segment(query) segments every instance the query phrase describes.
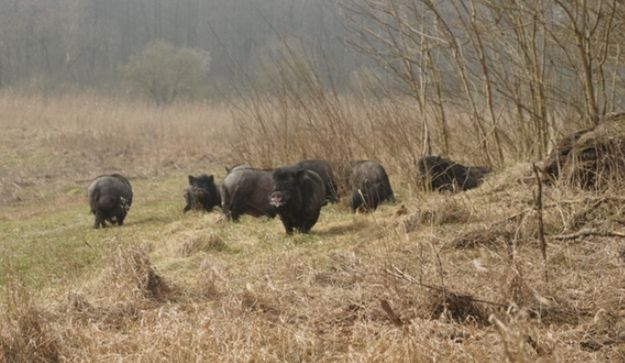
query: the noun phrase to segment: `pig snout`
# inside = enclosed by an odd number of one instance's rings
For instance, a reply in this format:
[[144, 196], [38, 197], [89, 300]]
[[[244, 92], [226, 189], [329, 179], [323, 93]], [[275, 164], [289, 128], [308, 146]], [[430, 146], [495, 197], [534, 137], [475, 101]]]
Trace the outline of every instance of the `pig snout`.
[[270, 196], [270, 204], [276, 207], [279, 207], [284, 205], [286, 201], [285, 200], [284, 195], [282, 192], [276, 191], [278, 192], [273, 192]]

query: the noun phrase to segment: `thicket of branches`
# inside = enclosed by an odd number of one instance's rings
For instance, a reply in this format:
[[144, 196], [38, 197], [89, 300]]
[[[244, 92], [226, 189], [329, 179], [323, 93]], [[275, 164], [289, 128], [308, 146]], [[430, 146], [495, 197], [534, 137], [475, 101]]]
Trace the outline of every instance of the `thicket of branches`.
[[455, 0], [445, 1], [423, 0], [341, 0], [342, 15], [351, 35], [346, 39], [354, 48], [378, 64], [351, 75], [351, 92], [342, 92], [329, 76], [338, 73], [328, 69], [331, 59], [315, 56], [283, 37], [281, 46], [262, 65], [273, 93], [257, 92], [244, 96], [238, 123], [241, 133], [251, 137], [237, 147], [239, 154], [268, 166], [312, 156], [331, 158], [375, 158], [390, 164], [403, 174], [414, 175], [416, 162], [423, 154], [436, 153], [497, 167], [516, 160], [538, 160], [545, 156], [553, 144], [569, 131], [598, 124], [610, 113], [622, 111], [625, 64], [620, 45], [625, 24], [625, 6], [614, 0]]
[[445, 154], [449, 149], [449, 118], [452, 113], [463, 112], [470, 118], [476, 143], [480, 146], [485, 163], [500, 166], [506, 160], [506, 150], [512, 151], [511, 155], [541, 157], [545, 155], [550, 144], [559, 137], [562, 130], [585, 124], [598, 124], [608, 112], [622, 111], [619, 106], [624, 99], [623, 86], [625, 60], [620, 50], [625, 28], [625, 4], [616, 0], [454, 0], [447, 1], [425, 0], [343, 0], [342, 5], [347, 22], [354, 35], [351, 44], [361, 52], [376, 60], [383, 69], [391, 73], [413, 99], [418, 112], [432, 116], [424, 118], [426, 132], [429, 124], [438, 124], [442, 132], [435, 146]]

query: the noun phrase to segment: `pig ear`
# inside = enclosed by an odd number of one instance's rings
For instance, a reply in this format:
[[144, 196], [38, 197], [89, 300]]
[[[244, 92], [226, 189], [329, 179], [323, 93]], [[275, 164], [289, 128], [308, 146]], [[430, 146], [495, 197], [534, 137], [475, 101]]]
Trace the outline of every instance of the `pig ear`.
[[227, 174], [228, 173], [229, 173], [232, 168], [230, 168], [226, 166], [224, 168]]
[[189, 174], [188, 179], [189, 184], [194, 184], [195, 180], [195, 177], [191, 175], [190, 176]]
[[208, 181], [210, 182], [214, 182], [214, 177], [213, 175], [209, 175], [208, 177]]
[[299, 169], [296, 173], [297, 178], [300, 179], [306, 175], [307, 169], [303, 168]]

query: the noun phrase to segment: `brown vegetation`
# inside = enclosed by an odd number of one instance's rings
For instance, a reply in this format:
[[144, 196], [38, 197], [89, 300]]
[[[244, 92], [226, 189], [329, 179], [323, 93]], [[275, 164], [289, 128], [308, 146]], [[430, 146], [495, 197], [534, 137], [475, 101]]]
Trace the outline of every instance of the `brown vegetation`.
[[[175, 103], [165, 107], [85, 93], [37, 97], [8, 91], [0, 94], [0, 191], [2, 240], [0, 244], [0, 362], [85, 361], [469, 361], [625, 361], [624, 261], [625, 211], [619, 192], [623, 185], [622, 119], [606, 120], [621, 98], [623, 5], [615, 0], [532, 1], [344, 1], [340, 2], [356, 48], [381, 66], [352, 77], [354, 90], [340, 90], [316, 58], [277, 34], [280, 45], [260, 59], [264, 86], [241, 92], [227, 106], [203, 102]], [[223, 175], [223, 166], [241, 163], [270, 168], [309, 158], [333, 160], [374, 159], [386, 166], [400, 205], [388, 204], [367, 215], [349, 213], [343, 204], [326, 206], [312, 234], [285, 236], [278, 220], [244, 218], [231, 224], [216, 214], [182, 213], [182, 192], [188, 173], [214, 172], [218, 181]], [[96, 175], [114, 171], [130, 176], [136, 195], [128, 222], [123, 227], [94, 231], [89, 226], [83, 187]], [[458, 194], [428, 193], [417, 183], [417, 159], [436, 152], [465, 164], [496, 166], [479, 188]], [[567, 182], [544, 184], [534, 164], [560, 136], [590, 125], [594, 129], [567, 137], [554, 150], [546, 166]]]
[[[545, 262], [537, 238], [536, 182], [530, 164], [521, 164], [488, 178], [480, 188], [461, 194], [424, 193], [411, 184], [407, 174], [397, 173], [405, 162], [380, 142], [376, 153], [386, 160], [402, 204], [385, 206], [369, 216], [351, 215], [341, 206], [326, 208], [313, 235], [284, 237], [278, 222], [247, 219], [235, 225], [220, 221], [219, 215], [194, 213], [183, 217], [180, 208], [183, 202], [178, 186], [185, 186], [186, 169], [222, 168], [216, 160], [234, 160], [214, 134], [228, 135], [228, 123], [205, 106], [177, 105], [167, 109], [81, 98], [83, 104], [68, 99], [32, 100], [34, 111], [24, 111], [25, 98], [6, 94], [1, 101], [8, 113], [30, 121], [24, 124], [2, 120], [10, 135], [35, 135], [36, 142], [13, 143], [17, 151], [48, 150], [62, 162], [60, 171], [46, 180], [62, 190], [106, 165], [123, 165], [124, 172], [168, 182], [170, 177], [181, 179], [167, 190], [178, 216], [154, 226], [154, 233], [135, 235], [132, 221], [125, 227], [105, 231], [94, 244], [114, 244], [83, 277], [53, 288], [31, 291], [10, 274], [0, 315], [0, 357], [7, 361], [106, 360], [115, 357], [147, 361], [162, 360], [177, 361], [202, 360], [239, 361], [429, 360], [436, 356], [448, 360], [490, 360], [533, 361], [540, 358], [569, 361], [623, 360], [624, 315], [620, 306], [622, 295], [622, 203], [611, 191], [582, 191], [562, 185], [544, 186], [542, 211], [548, 248]], [[107, 123], [126, 129], [120, 137], [133, 152], [117, 162], [107, 158], [87, 169], [90, 156], [100, 150], [110, 152], [109, 143], [115, 139], [100, 120], [113, 111], [118, 115]], [[144, 117], [162, 119], [176, 116], [148, 150]], [[13, 211], [26, 210], [55, 201], [54, 195], [42, 193], [13, 205]], [[49, 167], [35, 161], [19, 170], [11, 167], [5, 177], [38, 180], [34, 167]], [[154, 212], [162, 205], [150, 207], [139, 200], [131, 213]], [[211, 115], [211, 132], [197, 136], [198, 127], [206, 122], [201, 115]], [[61, 143], [60, 138], [93, 136], [90, 143]], [[90, 228], [87, 221], [81, 228], [68, 230], [66, 239]], [[313, 154], [324, 150], [300, 135]], [[84, 117], [89, 127], [79, 127], [70, 120]], [[127, 231], [131, 234], [116, 242], [108, 237]], [[150, 151], [158, 148], [161, 157], [155, 160]], [[368, 157], [364, 148], [354, 156]], [[163, 162], [171, 157], [176, 167]], [[354, 125], [364, 121], [347, 118]], [[72, 118], [59, 110], [76, 113]], [[45, 113], [45, 120], [32, 116]]]
[[610, 187], [617, 187], [625, 174], [625, 115], [617, 115], [609, 118], [594, 128], [576, 132], [565, 137], [559, 144], [555, 146], [551, 153], [544, 162], [544, 170], [548, 175], [565, 183], [585, 188], [604, 189]]
[[0, 136], [0, 154], [4, 162], [0, 167], [0, 204], [18, 205], [22, 202], [36, 200], [62, 191], [70, 185], [81, 185], [96, 176], [105, 173], [122, 172], [132, 179], [154, 177], [178, 170], [185, 170], [206, 165], [213, 165], [224, 160], [225, 139], [231, 139], [230, 110], [222, 105], [199, 103], [180, 103], [165, 109], [158, 108], [148, 103], [130, 102], [109, 98], [98, 98], [93, 94], [67, 94], [52, 98], [44, 96], [28, 96], [13, 92], [5, 92], [0, 95], [0, 109], [2, 113], [2, 132]]

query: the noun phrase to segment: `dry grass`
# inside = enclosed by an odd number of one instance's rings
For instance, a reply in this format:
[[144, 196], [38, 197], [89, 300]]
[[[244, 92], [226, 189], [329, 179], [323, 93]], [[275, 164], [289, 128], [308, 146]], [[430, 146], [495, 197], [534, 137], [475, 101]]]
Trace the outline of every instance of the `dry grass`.
[[551, 179], [556, 179], [565, 184], [579, 186], [584, 188], [601, 189], [618, 186], [625, 171], [624, 159], [625, 153], [625, 114], [617, 114], [605, 120], [595, 128], [579, 131], [570, 135], [558, 144], [544, 162], [545, 174], [549, 175]]
[[221, 237], [213, 232], [209, 231], [197, 231], [199, 232], [191, 233], [183, 237], [183, 240], [179, 242], [178, 253], [184, 257], [188, 257], [196, 253], [200, 252], [221, 251], [225, 251], [228, 247]]
[[[196, 132], [205, 117], [225, 136], [229, 125], [204, 106], [178, 105], [162, 110], [104, 100], [100, 109], [94, 100], [41, 99], [32, 100], [34, 111], [20, 110], [27, 100], [5, 95], [0, 101], [3, 113], [34, 122], [21, 124], [12, 120], [0, 120], [12, 135], [49, 134], [2, 149], [5, 154], [47, 150], [65, 167], [49, 179], [58, 191], [83, 185], [75, 180], [96, 173], [80, 152], [111, 151], [103, 120], [126, 128], [122, 137], [137, 154], [124, 160], [124, 171], [150, 179], [136, 178], [137, 200], [124, 227], [92, 231], [84, 200], [65, 195], [72, 202], [59, 205], [57, 195], [48, 191], [14, 204], [0, 227], [8, 238], [0, 247], [3, 262], [18, 261], [17, 268], [2, 269], [3, 297], [0, 313], [0, 360], [15, 362], [56, 361], [374, 361], [617, 361], [625, 359], [625, 332], [623, 239], [603, 233], [574, 236], [577, 231], [621, 232], [625, 215], [617, 191], [585, 191], [562, 186], [545, 186], [543, 198], [548, 260], [543, 261], [536, 237], [535, 185], [529, 164], [519, 164], [489, 177], [481, 188], [453, 195], [420, 192], [398, 173], [399, 163], [390, 166], [399, 204], [383, 206], [370, 215], [352, 215], [342, 206], [326, 206], [312, 234], [286, 236], [278, 220], [243, 218], [240, 223], [226, 223], [215, 213], [181, 213], [185, 174], [194, 168], [222, 170], [216, 161], [226, 158], [211, 130]], [[36, 270], [29, 266], [46, 260], [24, 259], [41, 253], [43, 243], [49, 260], [86, 250], [97, 252], [78, 275], [68, 275], [53, 283], [45, 278], [56, 275], [57, 263]], [[37, 179], [37, 164], [14, 158], [3, 180]], [[178, 137], [165, 135], [152, 141], [143, 131], [151, 116], [161, 120], [175, 116], [176, 123], [166, 124]], [[58, 141], [65, 134], [78, 138], [91, 133], [95, 140], [72, 148]], [[158, 148], [180, 166], [181, 170], [155, 162], [149, 152]], [[494, 242], [461, 244], [453, 242], [472, 234], [474, 239]], [[26, 271], [36, 271], [43, 281], [34, 285]], [[18, 253], [8, 250], [15, 239], [22, 246]], [[215, 159], [202, 160], [202, 147]], [[84, 117], [87, 128], [71, 122]], [[42, 207], [48, 215], [28, 212]], [[46, 121], [60, 130], [48, 132]], [[45, 113], [46, 123], [32, 115]], [[46, 146], [46, 138], [56, 147]]]
[[30, 96], [7, 92], [0, 94], [0, 103], [2, 132], [0, 136], [0, 158], [4, 161], [0, 167], [0, 203], [14, 205], [64, 192], [75, 184], [81, 185], [99, 174], [115, 172], [121, 172], [133, 178], [145, 178], [164, 175], [172, 171], [202, 169], [224, 162], [225, 139], [231, 139], [231, 114], [226, 106], [201, 103], [182, 103], [162, 109], [149, 104], [97, 97], [90, 94], [71, 94], [53, 97]]
[[[379, 161], [393, 174], [406, 180], [415, 180], [417, 175], [417, 162], [423, 152], [423, 123], [432, 121], [434, 110], [422, 113], [416, 111], [413, 99], [402, 97], [375, 99], [365, 96], [335, 97], [329, 94], [298, 94], [283, 98], [277, 97], [249, 100], [253, 107], [240, 106], [246, 112], [234, 112], [234, 121], [240, 135], [248, 135], [243, 139], [236, 139], [232, 146], [236, 153], [254, 164], [269, 167], [274, 165], [293, 163], [303, 159], [319, 157], [329, 160], [373, 159]], [[449, 156], [461, 162], [483, 164], [483, 159], [478, 147], [473, 141], [475, 137], [472, 133], [468, 116], [461, 111], [450, 117], [458, 131], [451, 134]], [[442, 130], [432, 125], [429, 130], [435, 146], [440, 144]], [[442, 149], [435, 147], [432, 152], [441, 154]], [[300, 97], [313, 99], [310, 103], [302, 101]]]

